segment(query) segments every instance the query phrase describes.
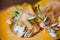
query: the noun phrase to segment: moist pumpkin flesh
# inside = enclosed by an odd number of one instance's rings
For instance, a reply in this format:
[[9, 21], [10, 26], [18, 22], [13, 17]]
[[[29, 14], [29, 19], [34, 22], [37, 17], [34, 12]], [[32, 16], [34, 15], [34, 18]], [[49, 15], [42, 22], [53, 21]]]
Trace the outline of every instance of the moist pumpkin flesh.
[[[25, 8], [22, 7], [19, 11], [19, 9], [15, 11], [16, 12], [12, 15], [15, 15], [9, 20], [13, 23], [9, 24], [13, 32], [19, 37], [31, 37], [35, 35], [36, 35], [36, 33], [40, 32], [42, 28], [42, 31], [44, 29], [53, 37], [58, 37], [56, 33], [56, 30], [57, 32], [60, 28], [59, 29], [60, 23], [60, 16], [59, 11], [60, 13], [59, 9], [60, 11], [60, 6], [59, 8], [60, 4], [59, 2], [51, 2], [47, 4], [42, 8], [44, 9], [40, 9], [40, 6], [38, 4], [35, 9], [32, 8], [32, 6], [28, 6], [29, 9], [28, 9], [24, 7]], [[38, 12], [36, 12], [32, 11], [35, 10]], [[37, 9], [36, 10], [36, 8], [37, 8]], [[21, 11], [21, 9], [22, 9], [22, 10]], [[24, 9], [24, 10], [23, 11], [23, 9]]]

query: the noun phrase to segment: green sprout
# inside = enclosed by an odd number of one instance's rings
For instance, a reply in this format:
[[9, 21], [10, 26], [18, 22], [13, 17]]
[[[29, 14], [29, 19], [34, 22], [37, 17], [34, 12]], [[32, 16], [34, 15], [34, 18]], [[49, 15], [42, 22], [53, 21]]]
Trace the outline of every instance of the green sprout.
[[20, 12], [21, 11], [17, 8], [15, 12], [13, 14], [14, 17], [17, 17]]
[[35, 7], [38, 11], [39, 13], [38, 17], [39, 16], [41, 19], [43, 14], [40, 8], [40, 5], [36, 5]]

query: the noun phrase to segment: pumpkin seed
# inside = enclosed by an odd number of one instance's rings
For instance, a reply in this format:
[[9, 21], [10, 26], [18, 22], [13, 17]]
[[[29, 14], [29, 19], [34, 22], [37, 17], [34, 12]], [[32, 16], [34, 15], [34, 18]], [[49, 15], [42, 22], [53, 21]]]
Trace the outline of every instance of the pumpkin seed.
[[58, 30], [60, 29], [56, 27], [53, 29]]
[[54, 32], [50, 32], [49, 34], [53, 37], [57, 37], [57, 34]]
[[25, 37], [31, 37], [32, 35], [33, 34], [29, 31], [27, 31], [24, 36]]
[[46, 25], [42, 22], [40, 25], [40, 27], [44, 28], [45, 26]]
[[49, 25], [52, 27], [56, 26], [58, 23], [53, 23], [55, 24]]
[[14, 26], [14, 29], [13, 29], [15, 33], [17, 32], [20, 26], [16, 26], [18, 25]]
[[9, 18], [7, 21], [8, 24], [12, 24], [12, 22]]
[[45, 25], [49, 24], [50, 20], [46, 20], [45, 23]]

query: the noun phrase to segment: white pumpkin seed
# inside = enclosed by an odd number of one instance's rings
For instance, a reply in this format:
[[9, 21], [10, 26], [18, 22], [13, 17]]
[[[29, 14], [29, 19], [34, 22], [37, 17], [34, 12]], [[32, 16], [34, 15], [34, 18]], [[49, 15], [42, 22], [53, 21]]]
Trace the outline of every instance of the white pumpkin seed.
[[59, 23], [55, 23], [51, 25], [49, 26], [52, 27], [53, 27], [57, 25]]
[[31, 32], [28, 36], [28, 38], [32, 36], [32, 34]]
[[45, 23], [45, 25], [49, 24], [50, 20], [46, 20]]
[[54, 32], [50, 32], [49, 34], [53, 37], [57, 37], [57, 34]]
[[29, 31], [27, 31], [24, 36], [25, 37], [31, 37], [32, 35], [33, 34]]
[[19, 27], [17, 31], [18, 31], [17, 34], [18, 37], [22, 37], [25, 33], [24, 30], [25, 30], [25, 26], [23, 27]]
[[14, 32], [17, 32], [20, 26], [16, 26], [18, 25], [14, 26], [14, 30], [13, 28]]
[[56, 35], [55, 30], [51, 29], [49, 33], [52, 37], [57, 37], [57, 33]]
[[14, 20], [17, 21], [19, 20], [19, 17], [15, 17]]
[[55, 32], [55, 30], [51, 29], [50, 32]]
[[44, 23], [47, 19], [47, 18], [46, 16], [45, 19], [43, 21]]
[[12, 24], [12, 22], [9, 18], [7, 21], [8, 24]]
[[44, 28], [45, 26], [46, 25], [42, 22], [40, 25], [40, 27]]
[[40, 23], [40, 27], [44, 28], [50, 21], [49, 19], [48, 21], [46, 16], [42, 23]]
[[26, 27], [20, 27], [19, 26], [18, 33], [20, 33], [24, 32], [25, 28]]

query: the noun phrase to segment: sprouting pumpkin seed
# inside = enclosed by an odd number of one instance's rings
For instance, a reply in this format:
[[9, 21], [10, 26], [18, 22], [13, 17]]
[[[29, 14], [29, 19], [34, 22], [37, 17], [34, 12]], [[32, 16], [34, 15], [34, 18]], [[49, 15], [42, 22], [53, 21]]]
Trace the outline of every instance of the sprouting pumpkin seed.
[[39, 14], [38, 16], [42, 19], [43, 19], [47, 16], [44, 14], [43, 14], [40, 8], [40, 5], [36, 5], [35, 8], [38, 10]]
[[28, 18], [27, 21], [29, 21], [31, 24], [32, 26], [34, 24], [32, 20], [28, 20]]
[[20, 12], [19, 8], [18, 10], [17, 8], [16, 10], [13, 14], [14, 17], [17, 17]]
[[28, 18], [28, 20], [32, 20], [36, 18], [36, 16], [31, 16], [33, 17]]
[[40, 8], [40, 5], [36, 5], [35, 7], [41, 14], [42, 12]]
[[35, 15], [31, 16], [31, 17], [27, 19], [31, 24], [33, 24], [33, 20], [36, 19], [38, 19], [38, 16], [36, 15]]
[[42, 12], [40, 8], [40, 5], [36, 5], [35, 7], [38, 11], [39, 13], [39, 17], [42, 18]]

